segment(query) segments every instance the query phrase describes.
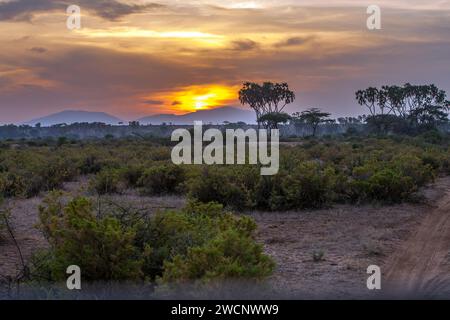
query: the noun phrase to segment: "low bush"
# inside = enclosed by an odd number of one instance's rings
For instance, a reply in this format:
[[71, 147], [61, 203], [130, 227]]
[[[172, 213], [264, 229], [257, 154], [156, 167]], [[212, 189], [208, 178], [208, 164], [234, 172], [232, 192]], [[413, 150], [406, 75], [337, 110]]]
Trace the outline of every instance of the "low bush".
[[120, 181], [121, 183], [119, 171], [116, 169], [103, 169], [92, 178], [90, 182], [90, 189], [100, 195], [116, 193], [121, 190]]
[[253, 241], [253, 233], [257, 227], [254, 221], [247, 217], [242, 217], [238, 218], [231, 214], [223, 211], [222, 205], [215, 203], [202, 204], [202, 203], [191, 202], [181, 211], [171, 211], [158, 214], [149, 221], [148, 224], [144, 224], [144, 229], [138, 229], [138, 246], [143, 249], [148, 243], [151, 248], [150, 253], [145, 260], [144, 267], [145, 274], [153, 279], [164, 275], [166, 271], [165, 263], [170, 262], [176, 257], [185, 257], [189, 252], [190, 248], [200, 247], [209, 243], [215, 239], [223, 232], [227, 230], [232, 230]]
[[401, 174], [401, 173], [392, 169], [386, 168], [373, 173], [367, 177], [355, 179], [349, 184], [353, 199], [358, 200], [374, 200], [393, 203], [407, 200], [417, 189], [412, 178]]
[[139, 166], [131, 165], [131, 166], [123, 168], [120, 170], [120, 174], [121, 180], [125, 182], [126, 187], [130, 188], [134, 188], [138, 186], [138, 183], [143, 174], [144, 170], [143, 167]]
[[79, 160], [80, 162], [78, 165], [81, 174], [85, 175], [88, 174], [95, 174], [99, 172], [102, 168], [103, 164], [96, 155], [88, 154], [83, 158]]
[[180, 255], [175, 256], [172, 261], [167, 261], [164, 265], [164, 273], [161, 281], [167, 283], [193, 281], [198, 281], [205, 282], [220, 279], [234, 279], [263, 278], [270, 275], [274, 269], [274, 262], [267, 256], [263, 252], [262, 246], [256, 243], [250, 238], [242, 234], [235, 230], [228, 230], [221, 233], [205, 245], [197, 247], [189, 248], [188, 252], [184, 257]]
[[107, 216], [102, 218], [96, 217], [91, 203], [86, 198], [78, 198], [71, 201], [65, 206], [53, 194], [39, 209], [41, 228], [49, 242], [51, 248], [47, 255], [45, 268], [41, 268], [40, 273], [45, 274], [44, 278], [58, 281], [66, 279], [65, 269], [71, 265], [78, 265], [83, 272], [83, 278], [87, 280], [135, 280], [142, 276], [141, 269], [143, 261], [140, 253], [134, 245], [136, 232], [133, 228], [123, 225], [116, 218]]
[[108, 280], [154, 281], [158, 279], [165, 283], [179, 282], [186, 280], [207, 280], [219, 278], [239, 278], [258, 279], [269, 275], [275, 266], [272, 260], [263, 254], [262, 247], [254, 242], [254, 232], [257, 226], [250, 217], [237, 217], [230, 213], [224, 212], [221, 205], [214, 203], [206, 204], [191, 202], [183, 210], [177, 211], [162, 212], [150, 217], [145, 216], [123, 217], [116, 216], [113, 212], [97, 212], [90, 201], [84, 198], [76, 198], [64, 204], [61, 199], [61, 194], [51, 193], [39, 209], [40, 227], [48, 240], [50, 249], [35, 256], [34, 261], [40, 261], [38, 269], [32, 271], [33, 275], [53, 281], [60, 281], [66, 278], [65, 269], [70, 265], [78, 265], [83, 273], [83, 278], [89, 281]]
[[230, 171], [223, 170], [222, 168], [209, 168], [205, 167], [201, 174], [195, 178], [190, 180], [188, 184], [188, 193], [191, 198], [204, 203], [211, 202], [215, 202], [223, 204], [225, 206], [235, 209], [242, 209], [248, 207], [247, 190], [242, 185], [233, 180], [234, 177]]
[[166, 164], [149, 168], [144, 171], [138, 181], [137, 184], [143, 194], [150, 195], [171, 194], [180, 192], [179, 188], [181, 184], [185, 181], [185, 174], [184, 169], [179, 166]]
[[27, 185], [26, 187], [25, 179], [17, 174], [5, 172], [6, 173], [0, 173], [0, 196], [5, 197], [24, 196], [26, 193]]
[[[299, 209], [310, 208], [314, 209], [321, 208], [330, 204], [334, 199], [334, 193], [336, 181], [336, 175], [334, 170], [332, 167], [322, 168], [319, 164], [310, 162], [299, 165], [283, 182], [282, 187], [284, 191], [286, 209]], [[277, 203], [283, 208], [282, 201], [278, 200]]]

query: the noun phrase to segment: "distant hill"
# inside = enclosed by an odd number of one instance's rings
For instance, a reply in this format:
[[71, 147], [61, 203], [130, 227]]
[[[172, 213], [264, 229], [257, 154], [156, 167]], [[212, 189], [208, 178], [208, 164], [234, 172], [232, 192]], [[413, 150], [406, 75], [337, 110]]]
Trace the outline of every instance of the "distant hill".
[[256, 118], [254, 112], [248, 110], [244, 110], [232, 107], [222, 107], [217, 109], [202, 110], [182, 115], [166, 114], [162, 114], [145, 117], [137, 120], [142, 124], [146, 124], [159, 125], [163, 123], [178, 125], [186, 125], [193, 124], [194, 121], [201, 121], [206, 124], [212, 123], [213, 124], [221, 124], [225, 121], [235, 123], [241, 121], [250, 124], [256, 123]]
[[123, 121], [123, 120], [103, 112], [75, 111], [77, 110], [67, 110], [36, 119], [23, 123], [29, 125], [34, 126], [39, 123], [43, 126], [51, 126], [56, 124], [60, 124], [85, 123], [90, 123], [99, 122], [107, 124], [116, 125]]

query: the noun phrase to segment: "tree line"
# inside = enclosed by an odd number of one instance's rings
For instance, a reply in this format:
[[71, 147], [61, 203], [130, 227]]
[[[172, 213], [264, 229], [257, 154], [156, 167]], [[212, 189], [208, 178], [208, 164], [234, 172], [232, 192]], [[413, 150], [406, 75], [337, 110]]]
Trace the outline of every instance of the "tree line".
[[[361, 106], [365, 106], [370, 114], [357, 117], [337, 118], [339, 124], [357, 124], [366, 123], [370, 129], [379, 133], [415, 133], [437, 128], [440, 125], [448, 123], [448, 113], [450, 105], [445, 91], [440, 89], [435, 85], [414, 85], [407, 83], [402, 86], [383, 86], [379, 88], [371, 87], [356, 92], [356, 100]], [[239, 100], [243, 105], [247, 105], [255, 111], [258, 127], [263, 127], [267, 129], [277, 129], [279, 124], [289, 122], [300, 125], [309, 125], [314, 137], [320, 124], [336, 123], [335, 119], [330, 118], [331, 114], [316, 108], [310, 108], [302, 112], [297, 112], [290, 115], [284, 111], [286, 106], [294, 102], [296, 97], [294, 92], [290, 90], [287, 83], [278, 83], [266, 82], [262, 84], [246, 82], [239, 92]]]

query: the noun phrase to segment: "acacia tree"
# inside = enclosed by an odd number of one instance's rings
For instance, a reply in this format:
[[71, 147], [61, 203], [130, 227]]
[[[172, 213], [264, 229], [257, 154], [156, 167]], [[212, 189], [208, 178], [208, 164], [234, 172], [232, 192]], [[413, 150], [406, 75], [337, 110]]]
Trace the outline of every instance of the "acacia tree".
[[371, 115], [368, 119], [370, 123], [377, 123], [376, 128], [387, 128], [400, 121], [410, 127], [417, 127], [421, 126], [426, 127], [435, 126], [439, 123], [448, 121], [447, 114], [449, 110], [450, 102], [446, 100], [446, 95], [445, 91], [441, 90], [433, 84], [429, 85], [413, 85], [407, 83], [403, 86], [383, 86], [379, 89], [371, 87], [364, 90], [360, 90], [356, 92], [356, 99], [360, 105], [367, 107]]
[[292, 116], [294, 120], [301, 123], [305, 123], [311, 126], [312, 132], [312, 134], [313, 138], [316, 134], [318, 126], [323, 123], [331, 123], [335, 121], [329, 118], [331, 114], [330, 113], [322, 112], [320, 109], [316, 108], [312, 108], [307, 110], [300, 113], [294, 113]]
[[428, 129], [434, 128], [438, 125], [443, 123], [448, 122], [448, 113], [444, 110], [448, 110], [448, 106], [444, 107], [442, 106], [430, 105], [426, 105], [421, 107], [416, 108], [410, 113], [409, 118], [412, 124], [417, 127], [422, 126]]
[[295, 96], [294, 92], [290, 90], [287, 83], [279, 83], [265, 82], [261, 85], [256, 83], [246, 82], [239, 92], [239, 100], [243, 105], [247, 105], [255, 111], [258, 124], [258, 128], [263, 123], [266, 128], [276, 128], [278, 124], [277, 119], [284, 119], [287, 117], [283, 113], [284, 108], [295, 100]]
[[356, 98], [358, 102], [360, 105], [364, 105], [368, 108], [371, 115], [375, 115], [377, 112], [376, 108], [377, 104], [378, 104], [380, 91], [376, 88], [372, 87], [367, 88], [369, 89], [363, 90], [358, 90], [356, 93]]
[[291, 120], [291, 116], [286, 113], [281, 112], [270, 112], [272, 113], [267, 113], [261, 116], [259, 120], [268, 129], [278, 129], [278, 124], [281, 123], [285, 124], [286, 123], [290, 120]]

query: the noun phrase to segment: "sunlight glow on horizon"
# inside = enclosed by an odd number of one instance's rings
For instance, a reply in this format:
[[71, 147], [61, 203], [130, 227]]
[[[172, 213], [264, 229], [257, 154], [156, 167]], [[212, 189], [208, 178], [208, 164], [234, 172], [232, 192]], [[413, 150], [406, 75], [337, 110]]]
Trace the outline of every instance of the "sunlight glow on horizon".
[[91, 38], [163, 38], [186, 39], [218, 39], [223, 38], [223, 36], [207, 33], [196, 31], [169, 31], [161, 32], [153, 30], [149, 30], [137, 28], [127, 28], [119, 27], [121, 28], [99, 29], [90, 29], [86, 28], [79, 30], [74, 31], [83, 36]]
[[224, 106], [231, 103], [236, 102], [237, 98], [238, 88], [239, 87], [213, 84], [212, 85], [198, 86], [191, 86], [182, 88], [178, 91], [166, 93], [151, 97], [153, 98], [162, 100], [167, 108], [174, 112], [180, 113], [187, 112], [193, 112], [201, 110], [212, 109], [218, 107]]

